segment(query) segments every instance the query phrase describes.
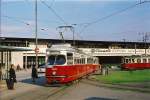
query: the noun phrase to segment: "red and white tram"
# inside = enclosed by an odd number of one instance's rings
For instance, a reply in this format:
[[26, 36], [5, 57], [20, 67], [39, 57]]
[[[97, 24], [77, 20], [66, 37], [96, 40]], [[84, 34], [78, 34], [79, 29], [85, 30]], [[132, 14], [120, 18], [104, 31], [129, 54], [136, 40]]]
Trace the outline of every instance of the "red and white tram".
[[63, 84], [73, 81], [86, 75], [94, 72], [98, 70], [99, 70], [100, 66], [97, 57], [90, 56], [70, 46], [72, 45], [68, 44], [58, 44], [56, 45], [52, 45], [52, 47], [46, 50], [46, 71], [45, 76], [46, 74], [46, 80], [48, 84], [54, 83], [58, 83]]
[[122, 61], [124, 62], [121, 64], [122, 69], [128, 70], [132, 70], [145, 69], [150, 69], [150, 56], [148, 55], [135, 55], [131, 56], [128, 56], [124, 57]]

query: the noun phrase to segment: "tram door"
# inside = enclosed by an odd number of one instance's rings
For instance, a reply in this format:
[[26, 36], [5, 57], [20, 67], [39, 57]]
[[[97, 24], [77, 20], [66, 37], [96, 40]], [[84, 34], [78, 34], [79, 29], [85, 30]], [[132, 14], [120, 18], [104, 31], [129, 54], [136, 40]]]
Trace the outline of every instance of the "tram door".
[[11, 63], [11, 51], [1, 51], [0, 54], [0, 80], [8, 79], [9, 75], [8, 76], [8, 71], [10, 67]]

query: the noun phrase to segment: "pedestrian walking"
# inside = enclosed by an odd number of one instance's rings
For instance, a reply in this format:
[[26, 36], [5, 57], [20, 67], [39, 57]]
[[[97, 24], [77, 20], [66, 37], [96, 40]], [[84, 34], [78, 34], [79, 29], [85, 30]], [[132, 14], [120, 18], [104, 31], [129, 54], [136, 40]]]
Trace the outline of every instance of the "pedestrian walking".
[[34, 65], [32, 68], [32, 82], [35, 82], [35, 79], [38, 78], [37, 70]]
[[19, 63], [17, 66], [17, 71], [21, 70]]

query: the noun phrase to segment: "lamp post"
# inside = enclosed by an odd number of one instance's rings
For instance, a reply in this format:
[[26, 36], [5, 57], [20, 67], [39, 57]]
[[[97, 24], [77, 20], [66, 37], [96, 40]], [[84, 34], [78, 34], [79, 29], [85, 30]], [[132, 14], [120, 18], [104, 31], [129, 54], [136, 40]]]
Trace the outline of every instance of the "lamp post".
[[147, 34], [146, 32], [143, 36], [143, 40], [145, 47], [145, 55], [147, 55], [147, 41], [149, 38], [148, 32]]

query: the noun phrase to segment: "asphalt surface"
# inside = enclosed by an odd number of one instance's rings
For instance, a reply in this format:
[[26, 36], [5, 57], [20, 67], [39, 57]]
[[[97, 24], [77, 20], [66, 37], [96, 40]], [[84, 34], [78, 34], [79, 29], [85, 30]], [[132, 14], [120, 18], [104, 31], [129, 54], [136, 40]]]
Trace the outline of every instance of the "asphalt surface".
[[60, 91], [65, 87], [48, 87], [47, 88], [45, 79], [44, 74], [39, 74], [39, 78], [36, 79], [36, 82], [33, 83], [32, 81], [31, 74], [31, 70], [27, 70], [29, 71], [24, 71], [16, 72], [17, 78], [17, 80], [18, 82], [14, 84], [14, 89], [12, 90], [8, 90], [7, 87], [1, 89], [0, 92], [0, 100], [45, 100], [47, 99], [52, 95], [58, 92], [59, 91]]
[[150, 100], [150, 95], [149, 93], [145, 93], [133, 91], [125, 90], [114, 89], [110, 88], [100, 87], [90, 84], [83, 82], [79, 82], [79, 84], [76, 84], [66, 90], [62, 93], [58, 95], [57, 98], [52, 100]]
[[139, 92], [135, 91], [126, 90], [111, 88], [100, 86], [95, 85], [93, 84], [89, 84], [89, 83], [85, 81], [81, 81], [70, 86], [53, 87], [49, 87], [45, 86], [45, 79], [44, 74], [40, 74], [38, 80], [37, 78], [35, 83], [32, 82], [31, 75], [31, 70], [27, 70], [29, 71], [23, 71], [17, 72], [17, 79], [18, 81], [19, 82], [15, 83], [15, 89], [13, 90], [9, 90], [6, 88], [1, 89], [0, 92], [0, 100], [150, 100], [150, 93]]

